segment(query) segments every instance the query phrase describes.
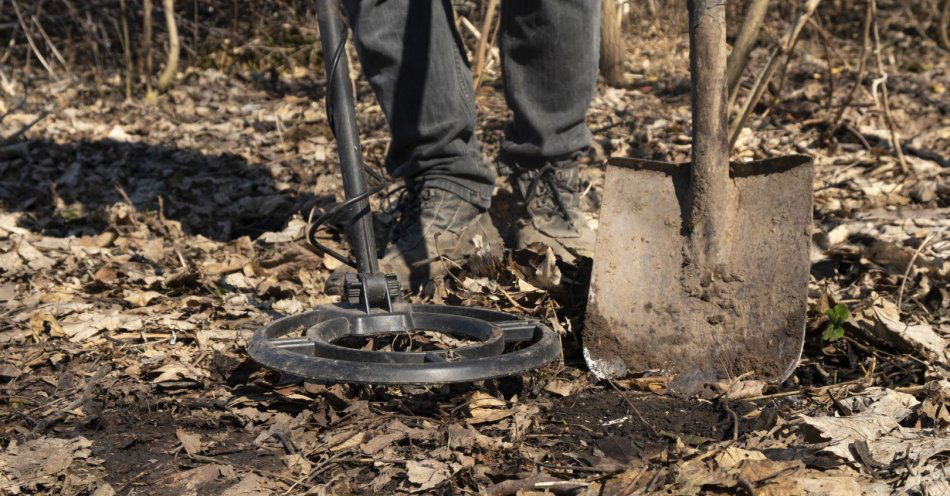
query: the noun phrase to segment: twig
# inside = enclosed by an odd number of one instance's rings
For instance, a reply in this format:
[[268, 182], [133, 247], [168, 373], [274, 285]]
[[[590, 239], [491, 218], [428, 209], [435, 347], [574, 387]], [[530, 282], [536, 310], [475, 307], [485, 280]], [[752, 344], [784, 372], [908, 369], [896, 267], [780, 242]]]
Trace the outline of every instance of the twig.
[[859, 64], [854, 79], [854, 83], [846, 97], [842, 102], [829, 126], [825, 131], [820, 141], [827, 141], [837, 130], [843, 117], [843, 114], [850, 105], [857, 89], [861, 84], [866, 65], [866, 57], [870, 42], [870, 28], [872, 20], [872, 12], [869, 4], [866, 14], [864, 24], [862, 48], [860, 53]]
[[567, 471], [587, 472], [592, 473], [607, 473], [614, 472], [616, 469], [601, 469], [594, 467], [567, 465], [562, 465], [546, 463], [532, 460], [522, 455], [522, 458], [538, 466], [554, 470]]
[[131, 100], [132, 96], [133, 72], [131, 49], [128, 24], [128, 13], [126, 0], [120, 0], [120, 25], [122, 45], [125, 65], [125, 96], [126, 100]]
[[37, 29], [49, 47], [51, 51], [56, 58], [70, 77], [74, 77], [66, 61], [51, 39], [37, 19], [35, 15], [30, 17], [33, 24]]
[[[789, 50], [782, 67], [778, 81], [777, 87], [774, 92], [774, 98], [769, 110], [770, 110], [779, 104], [782, 99], [782, 94], [784, 90], [784, 86], [787, 75], [788, 68], [792, 59], [792, 55], [796, 49], [800, 38], [797, 38]], [[808, 21], [813, 20], [809, 18]]]
[[739, 425], [739, 421], [737, 413], [732, 409], [730, 407], [726, 401], [722, 401], [721, 403], [724, 408], [730, 415], [733, 421], [733, 426], [732, 441], [738, 441]]
[[885, 72], [882, 58], [878, 25], [876, 0], [870, 0], [870, 8], [872, 12], [874, 47], [879, 75], [879, 79], [875, 81], [876, 85], [880, 80], [881, 94], [881, 98], [880, 102], [883, 108], [884, 115], [891, 137], [892, 145], [895, 149], [902, 172], [906, 174], [909, 170], [905, 159], [896, 127], [891, 113], [887, 85], [887, 73]]
[[656, 437], [660, 434], [654, 426], [645, 419], [639, 411], [619, 388], [608, 378], [606, 380], [616, 392], [620, 395], [623, 400], [627, 405], [634, 413], [638, 418], [642, 424], [646, 425], [653, 433]]
[[948, 35], [948, 31], [950, 22], [950, 0], [944, 0], [937, 24], [938, 40], [939, 45], [945, 50], [950, 51], [950, 35]]
[[835, 86], [834, 82], [833, 63], [831, 56], [830, 40], [829, 40], [826, 32], [815, 19], [809, 19], [809, 25], [812, 26], [822, 42], [822, 46], [826, 61], [826, 70], [828, 85], [827, 107], [830, 111], [833, 105]]
[[917, 33], [922, 38], [927, 41], [933, 41], [926, 33], [926, 28], [922, 27], [918, 18], [911, 7], [911, 2], [899, 2], [902, 6], [906, 16], [906, 18], [910, 20], [912, 26]]
[[163, 5], [169, 40], [168, 55], [165, 69], [156, 83], [157, 90], [164, 92], [170, 87], [177, 73], [180, 54], [180, 43], [174, 11], [174, 0], [163, 0]]
[[731, 102], [734, 102], [739, 82], [747, 64], [749, 56], [757, 40], [759, 32], [768, 9], [770, 0], [753, 0], [749, 6], [743, 20], [742, 27], [727, 62], [727, 79]]
[[26, 132], [48, 115], [50, 112], [46, 110], [43, 110], [31, 121], [14, 133], [0, 141], [0, 147], [4, 147], [15, 141]]
[[781, 392], [745, 398], [744, 401], [754, 401], [799, 395], [804, 393], [811, 394], [819, 394], [831, 389], [849, 386], [864, 383], [874, 374], [871, 374], [866, 376], [848, 381], [822, 386], [815, 388], [802, 388]]
[[536, 491], [543, 491], [544, 494], [575, 494], [577, 490], [591, 485], [586, 481], [564, 480], [559, 480], [549, 476], [535, 475], [524, 479], [514, 479], [502, 481], [492, 485], [485, 489], [484, 493], [480, 491], [479, 494], [484, 494], [492, 496], [506, 496], [520, 494], [531, 493], [540, 494]]
[[8, 116], [12, 113], [18, 110], [24, 106], [27, 100], [27, 96], [25, 92], [23, 96], [16, 104], [12, 106], [5, 112], [0, 116], [0, 124]]
[[897, 303], [897, 309], [900, 310], [907, 280], [912, 267], [923, 249], [932, 238], [935, 232], [931, 231], [923, 240], [915, 251], [910, 259], [904, 272], [898, 294]]
[[152, 0], [143, 0], [143, 45], [145, 72], [144, 76], [146, 87], [146, 93], [147, 97], [151, 98], [152, 90], [151, 81], [153, 70], [153, 56], [152, 52], [153, 26], [153, 5]]
[[476, 53], [476, 61], [474, 71], [474, 91], [476, 95], [484, 75], [484, 74], [489, 45], [492, 41], [490, 36], [499, 0], [489, 0], [486, 9], [482, 22]]
[[773, 50], [767, 65], [758, 78], [738, 117], [730, 131], [730, 138], [728, 148], [732, 149], [741, 131], [755, 106], [756, 106], [778, 66], [778, 61], [781, 56], [785, 55], [790, 58], [802, 31], [809, 18], [813, 15], [821, 0], [808, 0], [803, 11], [792, 24], [780, 45]]
[[57, 77], [55, 72], [39, 50], [28, 30], [19, 6], [17, 0], [11, 0], [15, 12], [23, 32], [33, 52], [43, 67], [47, 70], [51, 77], [55, 78]]

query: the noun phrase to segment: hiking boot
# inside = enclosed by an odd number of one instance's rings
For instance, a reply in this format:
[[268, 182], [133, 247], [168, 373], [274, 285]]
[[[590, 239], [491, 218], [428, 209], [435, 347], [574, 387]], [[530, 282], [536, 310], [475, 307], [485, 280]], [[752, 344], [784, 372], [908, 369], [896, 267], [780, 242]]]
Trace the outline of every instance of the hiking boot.
[[400, 218], [393, 229], [392, 238], [393, 242], [380, 261], [381, 272], [396, 274], [404, 288], [415, 289], [428, 281], [442, 277], [453, 267], [458, 266], [467, 256], [479, 251], [490, 251], [496, 258], [501, 256], [501, 239], [486, 210], [475, 205], [450, 192], [431, 187], [422, 189], [418, 194], [409, 193], [399, 207]]
[[555, 254], [567, 262], [572, 262], [577, 256], [592, 257], [596, 237], [580, 207], [580, 200], [582, 183], [578, 164], [573, 160], [546, 161], [538, 167], [526, 167], [518, 163], [509, 163], [516, 210], [520, 216], [515, 227], [513, 238], [516, 248], [523, 248], [535, 242], [540, 242], [552, 248]]

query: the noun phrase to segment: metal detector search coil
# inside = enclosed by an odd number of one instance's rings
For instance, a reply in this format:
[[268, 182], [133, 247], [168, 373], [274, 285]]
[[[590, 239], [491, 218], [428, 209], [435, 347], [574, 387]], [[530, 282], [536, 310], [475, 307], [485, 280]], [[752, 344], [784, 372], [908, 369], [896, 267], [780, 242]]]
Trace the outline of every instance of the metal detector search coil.
[[[404, 303], [397, 305], [396, 312], [368, 314], [349, 304], [323, 305], [312, 311], [282, 318], [258, 330], [249, 343], [248, 350], [253, 359], [270, 368], [303, 378], [321, 382], [335, 382], [402, 385], [417, 384], [440, 384], [475, 381], [520, 374], [544, 365], [560, 354], [559, 338], [551, 329], [534, 320], [518, 318], [502, 312], [476, 308], [421, 304], [410, 305]], [[370, 337], [376, 335], [410, 331], [422, 329], [475, 340], [475, 344], [447, 350], [408, 352], [363, 351], [334, 344], [335, 340], [348, 336]], [[289, 337], [295, 331], [303, 333], [298, 337]], [[506, 353], [506, 348], [516, 348]]]

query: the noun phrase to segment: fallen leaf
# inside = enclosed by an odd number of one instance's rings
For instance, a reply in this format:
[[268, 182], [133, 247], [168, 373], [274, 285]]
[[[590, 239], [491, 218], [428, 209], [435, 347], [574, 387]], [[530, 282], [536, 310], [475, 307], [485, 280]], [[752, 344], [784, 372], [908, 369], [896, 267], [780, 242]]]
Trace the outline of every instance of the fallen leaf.
[[567, 397], [577, 392], [582, 385], [576, 380], [555, 379], [550, 381], [545, 385], [544, 390], [561, 397]]
[[123, 299], [133, 305], [139, 307], [143, 307], [149, 305], [151, 301], [162, 296], [161, 293], [153, 291], [127, 291], [126, 295]]
[[273, 494], [273, 491], [266, 486], [267, 479], [254, 473], [248, 473], [238, 483], [231, 486], [222, 492], [220, 496], [260, 496]]
[[109, 246], [116, 240], [117, 236], [113, 231], [107, 231], [98, 235], [90, 236], [84, 236], [79, 239], [79, 245], [83, 248], [104, 248]]
[[176, 436], [188, 455], [198, 455], [202, 450], [202, 443], [200, 438], [197, 434], [190, 433], [180, 428], [176, 430]]
[[438, 461], [429, 459], [420, 462], [414, 461], [409, 461], [406, 465], [406, 472], [409, 482], [420, 486], [418, 490], [422, 491], [433, 488], [445, 480], [449, 474], [449, 469], [446, 464]]
[[202, 369], [198, 369], [190, 365], [187, 365], [181, 362], [170, 362], [152, 371], [152, 373], [159, 373], [153, 380], [152, 378], [152, 383], [157, 383], [186, 380], [197, 381], [201, 378], [207, 376], [207, 372]]
[[115, 491], [109, 483], [104, 482], [98, 486], [91, 496], [115, 496]]
[[638, 377], [618, 379], [613, 382], [620, 388], [624, 389], [651, 392], [657, 394], [664, 394], [672, 378], [671, 376], [645, 376], [643, 377]]
[[362, 431], [351, 433], [345, 433], [341, 435], [334, 436], [329, 443], [331, 452], [337, 452], [342, 451], [359, 446], [362, 443], [366, 436], [366, 432]]
[[133, 136], [128, 134], [120, 125], [114, 125], [111, 129], [106, 137], [111, 140], [122, 142], [129, 142], [134, 140]]
[[284, 314], [294, 314], [302, 312], [306, 309], [303, 303], [295, 299], [282, 299], [273, 304], [272, 308], [275, 310]]
[[299, 475], [309, 475], [312, 469], [312, 464], [305, 456], [299, 453], [293, 453], [295, 454], [285, 455], [282, 457], [285, 464], [295, 473]]
[[901, 321], [899, 312], [895, 304], [884, 298], [877, 298], [873, 306], [864, 310], [854, 317], [850, 322], [861, 331], [902, 351], [917, 353], [928, 360], [938, 362], [950, 367], [947, 348], [948, 340], [936, 332], [931, 325], [925, 323], [917, 324], [907, 324]]
[[715, 456], [715, 461], [720, 467], [727, 468], [732, 468], [747, 460], [765, 460], [766, 458], [762, 452], [758, 451], [744, 449], [732, 446], [725, 449]]
[[62, 328], [65, 335], [68, 336], [71, 342], [81, 342], [105, 330], [112, 331], [120, 329], [131, 331], [141, 330], [144, 326], [143, 320], [135, 316], [119, 314], [104, 315], [104, 314], [87, 313], [82, 315], [83, 320], [79, 322], [62, 323]]
[[360, 448], [362, 452], [368, 455], [372, 455], [377, 453], [390, 446], [394, 443], [398, 442], [404, 439], [409, 435], [405, 432], [400, 432], [389, 432], [373, 436], [370, 440], [361, 444]]
[[21, 444], [11, 443], [4, 453], [0, 454], [0, 474], [5, 472], [15, 481], [26, 484], [48, 483], [65, 475], [65, 471], [73, 464], [74, 460], [90, 457], [92, 442], [81, 436], [69, 439], [49, 438], [34, 439]]
[[117, 273], [112, 268], [108, 267], [102, 267], [93, 274], [94, 279], [105, 284], [110, 285], [116, 281], [118, 277]]
[[29, 325], [35, 336], [43, 335], [48, 330], [50, 336], [57, 337], [61, 337], [66, 335], [62, 326], [54, 316], [44, 311], [39, 311], [30, 318]]
[[28, 266], [34, 270], [42, 270], [52, 268], [55, 263], [54, 260], [44, 255], [38, 250], [25, 240], [22, 240], [18, 246], [17, 253], [26, 261]]
[[721, 396], [727, 399], [736, 400], [748, 398], [761, 395], [768, 384], [767, 382], [758, 380], [740, 380], [728, 379], [717, 382], [712, 385], [714, 389], [718, 391]]
[[514, 414], [514, 410], [507, 407], [507, 402], [498, 399], [484, 392], [476, 391], [471, 394], [468, 401], [469, 417], [468, 422], [474, 424], [494, 422], [510, 416]]
[[[865, 396], [849, 399], [852, 409], [855, 413], [847, 417], [815, 416], [799, 415], [803, 422], [803, 432], [807, 441], [815, 443], [828, 443], [821, 451], [832, 454], [844, 460], [855, 461], [850, 444], [860, 441], [866, 442], [873, 447], [875, 441], [891, 435], [899, 435], [901, 430], [900, 421], [912, 412], [918, 401], [911, 395], [887, 389], [875, 388], [867, 388]], [[869, 401], [867, 405], [863, 405], [863, 400]]]

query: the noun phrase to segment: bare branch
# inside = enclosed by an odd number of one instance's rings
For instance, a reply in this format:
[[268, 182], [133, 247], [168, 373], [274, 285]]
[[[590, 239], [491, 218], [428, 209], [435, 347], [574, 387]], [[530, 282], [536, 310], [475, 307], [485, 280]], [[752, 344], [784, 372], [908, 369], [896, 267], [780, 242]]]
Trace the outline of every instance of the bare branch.
[[164, 11], [168, 32], [169, 42], [168, 57], [165, 69], [156, 84], [158, 90], [163, 92], [170, 88], [178, 69], [180, 54], [180, 44], [174, 12], [174, 0], [163, 0]]
[[881, 96], [880, 101], [883, 111], [886, 123], [890, 133], [892, 145], [895, 150], [902, 172], [906, 174], [909, 170], [901, 146], [895, 123], [890, 110], [889, 97], [887, 86], [887, 80], [888, 76], [885, 70], [882, 57], [879, 32], [879, 24], [877, 18], [877, 9], [876, 0], [870, 0], [870, 8], [872, 11], [872, 29], [874, 45], [874, 49], [879, 77], [875, 82], [875, 87], [880, 81]]
[[771, 0], [753, 0], [748, 9], [743, 22], [742, 27], [732, 51], [728, 59], [727, 78], [730, 95], [730, 101], [734, 101], [734, 97], [739, 82], [747, 64], [749, 56], [756, 41]]

